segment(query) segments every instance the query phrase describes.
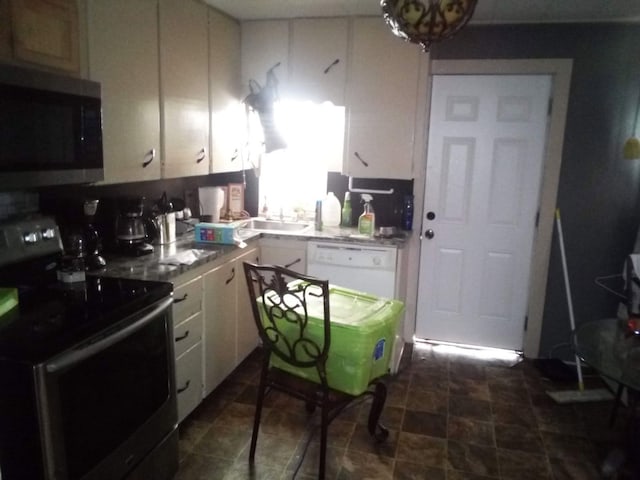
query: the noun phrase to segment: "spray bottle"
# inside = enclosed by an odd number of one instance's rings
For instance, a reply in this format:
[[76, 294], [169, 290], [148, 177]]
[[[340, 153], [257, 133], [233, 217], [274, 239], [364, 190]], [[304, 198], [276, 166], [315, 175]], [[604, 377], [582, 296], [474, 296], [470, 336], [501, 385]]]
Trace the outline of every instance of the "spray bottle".
[[375, 214], [371, 205], [372, 200], [372, 196], [368, 194], [362, 194], [361, 197], [364, 204], [364, 210], [362, 214], [359, 218], [358, 225], [358, 232], [363, 235], [373, 237], [375, 230]]

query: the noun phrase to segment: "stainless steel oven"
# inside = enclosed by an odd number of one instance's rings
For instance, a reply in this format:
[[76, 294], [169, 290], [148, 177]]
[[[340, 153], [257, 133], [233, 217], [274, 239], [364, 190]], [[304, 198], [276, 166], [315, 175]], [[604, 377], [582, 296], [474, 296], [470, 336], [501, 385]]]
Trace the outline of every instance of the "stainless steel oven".
[[38, 480], [109, 480], [131, 478], [170, 480], [177, 470], [177, 418], [171, 309], [173, 288], [169, 283], [93, 277], [69, 286], [45, 280], [54, 261], [47, 256], [0, 267], [2, 287], [9, 278], [19, 290], [19, 305], [0, 317], [0, 467], [3, 480], [21, 479]]

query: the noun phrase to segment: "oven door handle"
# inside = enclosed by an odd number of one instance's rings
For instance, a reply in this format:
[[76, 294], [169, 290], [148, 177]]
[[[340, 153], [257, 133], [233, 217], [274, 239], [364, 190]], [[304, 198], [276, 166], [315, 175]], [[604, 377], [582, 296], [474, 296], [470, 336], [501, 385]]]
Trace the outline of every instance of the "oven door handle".
[[163, 301], [153, 310], [135, 322], [107, 337], [101, 340], [91, 344], [84, 348], [70, 352], [53, 362], [46, 365], [47, 372], [52, 373], [65, 369], [86, 359], [106, 349], [140, 329], [150, 322], [173, 304], [173, 298], [169, 297]]

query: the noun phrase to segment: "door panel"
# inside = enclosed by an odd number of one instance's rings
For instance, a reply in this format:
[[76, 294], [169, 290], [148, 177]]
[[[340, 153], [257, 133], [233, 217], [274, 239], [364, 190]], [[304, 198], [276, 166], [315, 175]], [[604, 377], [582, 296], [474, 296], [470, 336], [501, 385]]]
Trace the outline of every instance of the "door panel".
[[551, 89], [551, 77], [547, 75], [436, 75], [433, 79], [432, 100], [424, 211], [436, 213], [434, 219], [425, 218], [423, 227], [434, 232], [422, 240], [416, 336], [452, 342], [520, 350], [522, 346], [532, 248], [545, 147], [547, 122], [547, 107]]

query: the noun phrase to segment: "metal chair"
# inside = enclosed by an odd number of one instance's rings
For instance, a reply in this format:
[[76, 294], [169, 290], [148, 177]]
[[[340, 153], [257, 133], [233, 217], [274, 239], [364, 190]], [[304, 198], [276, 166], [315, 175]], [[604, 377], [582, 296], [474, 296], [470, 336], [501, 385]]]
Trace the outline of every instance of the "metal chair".
[[[331, 379], [327, 374], [326, 365], [331, 353], [331, 323], [328, 281], [300, 274], [279, 266], [253, 264], [244, 262], [244, 270], [250, 296], [254, 319], [261, 339], [264, 353], [258, 391], [249, 459], [253, 463], [255, 454], [264, 398], [273, 389], [305, 401], [306, 410], [311, 413], [317, 408], [321, 409], [319, 479], [324, 479], [328, 427], [332, 420], [353, 401], [367, 395], [373, 396], [368, 419], [368, 432], [380, 443], [388, 437], [388, 430], [379, 423], [386, 397], [386, 386], [379, 378], [369, 384], [368, 389], [358, 395], [348, 394], [331, 388]], [[312, 334], [309, 327], [314, 321], [309, 315], [309, 307], [313, 304], [315, 312], [320, 305], [323, 312], [322, 324], [320, 329], [316, 318]]]

